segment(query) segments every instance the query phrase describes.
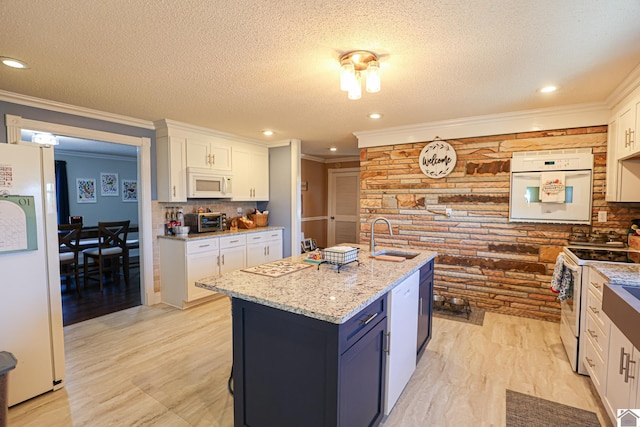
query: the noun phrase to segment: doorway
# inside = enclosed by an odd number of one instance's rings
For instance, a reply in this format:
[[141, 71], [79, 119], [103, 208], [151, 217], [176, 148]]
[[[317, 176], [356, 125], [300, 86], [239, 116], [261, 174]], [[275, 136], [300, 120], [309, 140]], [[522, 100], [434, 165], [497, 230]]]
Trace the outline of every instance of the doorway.
[[360, 172], [359, 168], [346, 168], [342, 169], [329, 169], [328, 174], [328, 212], [329, 220], [327, 230], [327, 242], [328, 246], [332, 246], [342, 243], [359, 243], [359, 235]]
[[[139, 287], [129, 286], [136, 290], [142, 304], [151, 305], [157, 301], [153, 283], [153, 251], [151, 203], [151, 140], [146, 137], [138, 137], [64, 125], [27, 119], [17, 116], [7, 115], [7, 133], [9, 141], [20, 141], [23, 129], [41, 132], [46, 132], [56, 135], [66, 135], [72, 137], [109, 143], [114, 147], [132, 147], [136, 152], [136, 172], [138, 205], [139, 259], [138, 275], [139, 279]], [[56, 232], [47, 232], [47, 239], [56, 239]]]

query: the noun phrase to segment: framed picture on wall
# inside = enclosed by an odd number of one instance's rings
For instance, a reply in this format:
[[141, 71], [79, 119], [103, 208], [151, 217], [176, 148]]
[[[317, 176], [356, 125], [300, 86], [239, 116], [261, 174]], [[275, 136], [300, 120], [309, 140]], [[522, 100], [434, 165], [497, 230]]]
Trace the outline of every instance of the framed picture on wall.
[[76, 181], [77, 203], [97, 203], [96, 188], [96, 180], [88, 178], [77, 178]]
[[137, 180], [128, 180], [122, 179], [122, 202], [137, 202]]
[[100, 174], [101, 181], [100, 179], [101, 185], [101, 196], [118, 196], [119, 194], [118, 177], [118, 173], [104, 173], [104, 172]]

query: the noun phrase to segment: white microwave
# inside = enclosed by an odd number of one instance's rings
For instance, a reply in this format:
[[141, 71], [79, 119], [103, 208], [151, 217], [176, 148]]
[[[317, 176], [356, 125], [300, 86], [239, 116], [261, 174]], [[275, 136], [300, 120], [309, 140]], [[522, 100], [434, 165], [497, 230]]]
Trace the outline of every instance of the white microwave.
[[231, 177], [215, 174], [209, 171], [200, 169], [187, 168], [187, 198], [232, 198], [231, 183]]

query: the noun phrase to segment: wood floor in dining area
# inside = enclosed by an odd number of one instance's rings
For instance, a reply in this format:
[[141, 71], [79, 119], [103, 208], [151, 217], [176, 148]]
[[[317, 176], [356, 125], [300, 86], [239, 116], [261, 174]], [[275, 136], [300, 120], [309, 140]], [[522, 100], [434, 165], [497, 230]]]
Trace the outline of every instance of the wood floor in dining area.
[[[233, 399], [226, 389], [231, 365], [231, 320], [229, 300], [225, 297], [183, 311], [160, 304], [152, 307], [140, 306], [65, 327], [66, 362], [67, 372], [65, 388], [38, 397], [9, 409], [9, 426], [233, 426]], [[491, 313], [486, 313], [483, 327], [434, 317], [433, 337], [412, 378], [393, 411], [384, 423], [383, 427], [444, 426], [466, 425], [481, 426], [505, 426], [505, 398], [507, 389], [595, 412], [604, 426], [608, 422], [589, 386], [589, 379], [571, 371], [560, 341], [558, 324]]]

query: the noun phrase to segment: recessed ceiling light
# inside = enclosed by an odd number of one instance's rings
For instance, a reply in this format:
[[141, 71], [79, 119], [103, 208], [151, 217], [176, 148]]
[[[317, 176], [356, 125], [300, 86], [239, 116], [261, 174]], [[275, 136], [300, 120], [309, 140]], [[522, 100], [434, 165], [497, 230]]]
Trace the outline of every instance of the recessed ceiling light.
[[549, 93], [553, 92], [557, 90], [557, 87], [552, 85], [548, 86], [546, 86], [541, 88], [540, 91], [542, 93]]
[[0, 61], [5, 65], [12, 68], [21, 69], [25, 69], [29, 68], [26, 63], [23, 62], [13, 58], [5, 57], [0, 57]]
[[333, 152], [337, 151], [337, 148], [335, 147], [331, 147], [329, 150]]
[[262, 131], [263, 135], [267, 136], [271, 136], [275, 133], [273, 131], [269, 130], [266, 130]]
[[379, 119], [383, 116], [382, 115], [381, 113], [372, 113], [367, 116], [371, 119], [375, 119], [373, 120]]

